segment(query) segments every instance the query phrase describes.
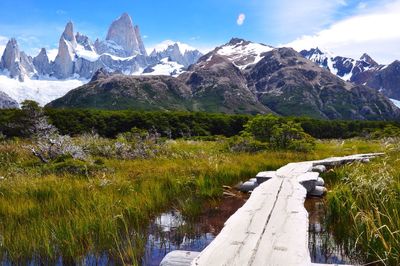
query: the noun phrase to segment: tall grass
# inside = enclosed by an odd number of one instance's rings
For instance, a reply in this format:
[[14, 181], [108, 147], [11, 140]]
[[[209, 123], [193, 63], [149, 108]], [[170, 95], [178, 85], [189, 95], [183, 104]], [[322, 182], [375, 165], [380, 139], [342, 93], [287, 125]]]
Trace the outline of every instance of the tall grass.
[[382, 264], [387, 265], [400, 265], [400, 152], [400, 146], [398, 140], [386, 142], [386, 150], [387, 154], [383, 158], [377, 159], [368, 164], [355, 164], [339, 168], [327, 176], [332, 192], [328, 194], [327, 202], [328, 202], [329, 219], [341, 243], [348, 248], [351, 253], [356, 253], [361, 252], [367, 256], [367, 262], [378, 261]]
[[105, 253], [117, 263], [135, 264], [140, 260], [146, 241], [146, 229], [149, 222], [153, 217], [169, 208], [177, 208], [187, 215], [196, 215], [199, 205], [194, 204], [221, 197], [223, 185], [231, 185], [254, 176], [258, 171], [276, 169], [283, 165], [293, 161], [300, 161], [354, 153], [376, 151], [380, 147], [378, 143], [368, 143], [360, 141], [339, 142], [335, 141], [319, 143], [315, 152], [309, 153], [283, 152], [273, 152], [269, 151], [252, 154], [227, 152], [222, 143], [214, 142], [173, 141], [168, 143], [163, 153], [151, 159], [122, 160], [101, 158], [104, 166], [90, 174], [72, 174], [67, 171], [55, 171], [43, 165], [24, 148], [26, 143], [16, 141], [0, 142], [0, 261], [25, 262], [30, 260], [52, 262], [62, 257], [63, 262], [81, 262], [87, 254], [99, 256]]

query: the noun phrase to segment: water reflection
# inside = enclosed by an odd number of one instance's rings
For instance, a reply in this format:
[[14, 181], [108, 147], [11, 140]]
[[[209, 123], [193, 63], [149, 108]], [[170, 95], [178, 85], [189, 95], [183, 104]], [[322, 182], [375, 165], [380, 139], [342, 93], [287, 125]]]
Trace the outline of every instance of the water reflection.
[[359, 262], [353, 258], [353, 256], [350, 257], [344, 247], [336, 242], [333, 233], [328, 228], [326, 220], [326, 207], [323, 199], [315, 198], [306, 199], [305, 206], [309, 214], [309, 246], [312, 262], [316, 263], [337, 264], [359, 264]]
[[194, 221], [186, 221], [179, 211], [174, 210], [164, 213], [157, 217], [149, 227], [145, 253], [142, 259], [142, 265], [158, 266], [166, 254], [174, 250], [201, 251], [212, 242], [217, 234], [221, 231], [226, 220], [239, 208], [244, 204], [246, 196], [242, 196], [226, 198], [219, 202], [211, 205], [204, 208], [205, 212]]

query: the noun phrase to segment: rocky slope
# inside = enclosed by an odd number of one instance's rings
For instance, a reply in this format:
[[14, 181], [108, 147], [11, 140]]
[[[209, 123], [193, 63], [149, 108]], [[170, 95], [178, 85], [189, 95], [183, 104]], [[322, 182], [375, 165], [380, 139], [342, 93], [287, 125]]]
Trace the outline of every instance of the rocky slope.
[[303, 57], [291, 48], [279, 48], [265, 54], [264, 58], [256, 65], [247, 71], [248, 80], [250, 84], [254, 89], [260, 101], [279, 114], [286, 115], [304, 115], [318, 118], [339, 119], [394, 119], [399, 115], [399, 111], [386, 97], [375, 90], [362, 85], [356, 85], [342, 80], [325, 69], [321, 68]]
[[300, 52], [304, 57], [316, 63], [322, 67], [327, 69], [344, 80], [353, 82], [353, 83], [361, 85], [366, 85], [379, 91], [380, 91], [388, 97], [393, 99], [400, 100], [400, 67], [399, 69], [400, 62], [396, 60], [389, 65], [381, 65], [374, 60], [367, 54], [363, 54], [359, 60], [338, 56], [334, 56], [320, 50], [317, 47], [316, 49], [304, 50]]
[[197, 63], [189, 67], [188, 71], [183, 73], [176, 78], [156, 76], [148, 77], [129, 77], [121, 75], [110, 75], [100, 71], [92, 82], [69, 93], [65, 96], [48, 105], [52, 107], [91, 107], [109, 109], [154, 109], [189, 110], [232, 113], [260, 113], [273, 112], [283, 115], [305, 115], [318, 118], [335, 119], [395, 119], [399, 117], [399, 111], [387, 98], [377, 91], [361, 85], [356, 85], [346, 82], [324, 69], [318, 66], [290, 48], [283, 48], [275, 49], [265, 45], [252, 43], [244, 40], [233, 39], [228, 43], [201, 57]]
[[3, 92], [0, 91], [0, 109], [7, 109], [18, 108], [19, 106], [19, 104], [13, 99]]

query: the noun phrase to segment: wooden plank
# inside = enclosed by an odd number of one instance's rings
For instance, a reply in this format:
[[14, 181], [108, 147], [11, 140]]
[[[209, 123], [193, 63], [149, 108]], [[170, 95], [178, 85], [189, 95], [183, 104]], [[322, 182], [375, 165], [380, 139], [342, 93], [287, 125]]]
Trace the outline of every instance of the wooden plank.
[[191, 265], [211, 266], [216, 265], [239, 266], [252, 265], [256, 266], [261, 265], [318, 265], [312, 264], [308, 247], [308, 214], [304, 207], [307, 190], [300, 182], [312, 181], [317, 183], [318, 173], [311, 172], [315, 165], [336, 165], [356, 161], [362, 161], [383, 154], [362, 154], [352, 156], [328, 158], [329, 159], [307, 162], [291, 163], [277, 170], [274, 177], [255, 188], [249, 200], [234, 214], [227, 221], [223, 229], [213, 242], [192, 261]]

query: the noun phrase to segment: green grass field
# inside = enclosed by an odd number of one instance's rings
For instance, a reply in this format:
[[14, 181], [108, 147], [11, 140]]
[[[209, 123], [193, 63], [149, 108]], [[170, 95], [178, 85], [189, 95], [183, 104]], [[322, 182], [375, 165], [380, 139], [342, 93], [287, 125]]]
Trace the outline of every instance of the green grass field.
[[[334, 156], [383, 151], [387, 148], [379, 141], [348, 140], [344, 141], [318, 141], [315, 150], [309, 153], [268, 151], [251, 154], [229, 152], [222, 142], [184, 141], [168, 141], [161, 152], [156, 157], [148, 159], [122, 160], [97, 157], [95, 170], [84, 164], [79, 165], [80, 170], [71, 175], [70, 168], [44, 165], [27, 150], [25, 141], [0, 141], [0, 261], [7, 259], [14, 262], [22, 262], [34, 258], [46, 261], [55, 261], [61, 256], [64, 261], [78, 261], [88, 253], [97, 255], [106, 253], [120, 263], [135, 264], [141, 258], [146, 240], [145, 229], [152, 218], [167, 209], [176, 208], [180, 210], [187, 216], [196, 215], [198, 208], [195, 203], [217, 198], [222, 196], [222, 185], [231, 185], [254, 176], [259, 171], [276, 169], [290, 162], [324, 158]], [[369, 176], [362, 171], [376, 171], [375, 167], [392, 162], [395, 158], [381, 161], [353, 170], [346, 167], [346, 171], [358, 171], [364, 177]], [[335, 189], [328, 199], [332, 203], [335, 197], [341, 198], [340, 193], [349, 193], [345, 186], [353, 187], [347, 183]], [[398, 236], [399, 222], [398, 213], [384, 213], [391, 216], [391, 220], [398, 219], [389, 231]], [[397, 182], [397, 193], [389, 199], [396, 200], [390, 207], [399, 207], [399, 182]], [[377, 205], [378, 210], [372, 209], [370, 215], [374, 216], [378, 212], [385, 212], [386, 205]], [[368, 208], [372, 206], [361, 204], [358, 209]], [[372, 194], [376, 199], [379, 203], [379, 194]], [[399, 167], [397, 167], [397, 181], [399, 181]], [[350, 201], [359, 202], [355, 196]], [[360, 193], [364, 193], [364, 188], [360, 188]], [[356, 214], [359, 209], [351, 213]]]

